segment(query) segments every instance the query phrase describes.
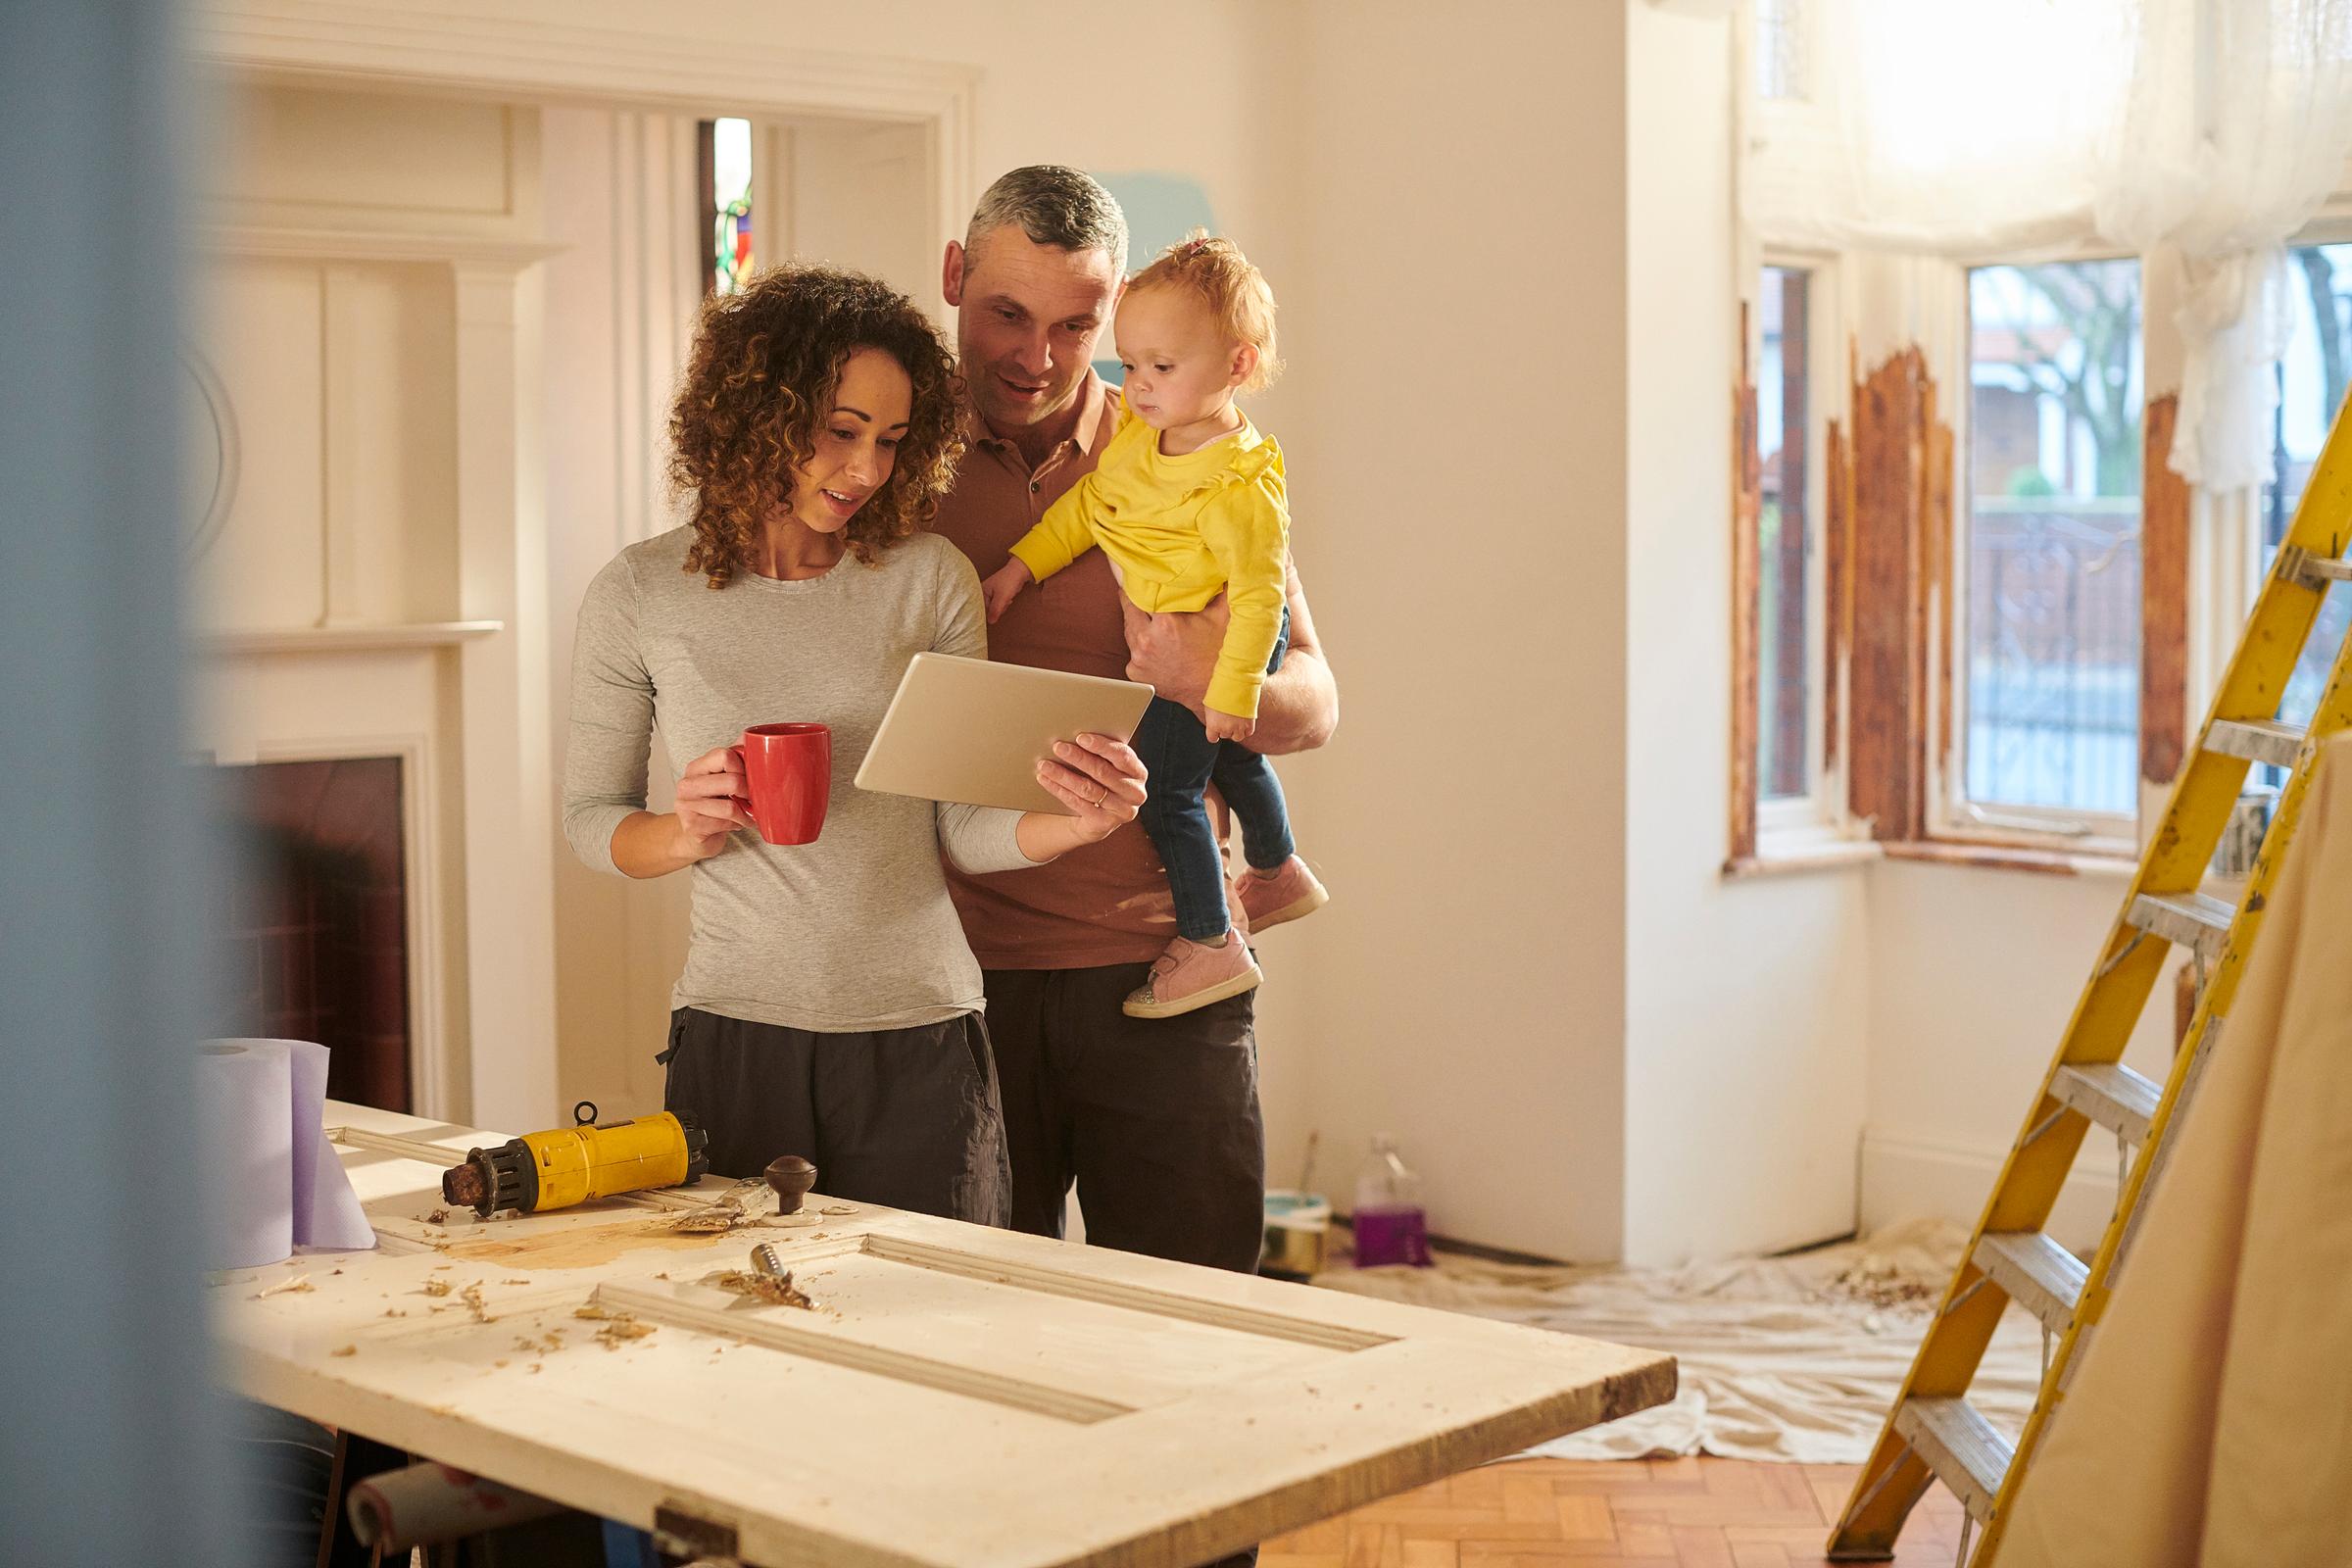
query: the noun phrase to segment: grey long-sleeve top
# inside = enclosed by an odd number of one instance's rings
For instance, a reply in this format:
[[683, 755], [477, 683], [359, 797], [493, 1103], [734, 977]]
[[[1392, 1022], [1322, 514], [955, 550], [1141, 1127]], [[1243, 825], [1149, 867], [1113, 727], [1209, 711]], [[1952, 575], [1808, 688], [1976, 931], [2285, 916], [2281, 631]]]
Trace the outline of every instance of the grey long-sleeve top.
[[987, 625], [977, 576], [962, 553], [937, 535], [919, 534], [884, 551], [872, 567], [847, 557], [823, 578], [784, 582], [742, 572], [718, 591], [682, 569], [692, 531], [682, 527], [623, 551], [593, 579], [579, 615], [564, 789], [564, 830], [575, 852], [590, 867], [612, 872], [612, 836], [624, 817], [646, 808], [650, 738], [658, 724], [676, 767], [764, 722], [820, 721], [832, 727], [832, 792], [819, 839], [806, 846], [770, 847], [754, 831], [737, 831], [720, 854], [691, 866], [692, 939], [672, 1005], [820, 1032], [858, 1032], [932, 1023], [984, 1006], [981, 976], [947, 892], [940, 853], [968, 873], [1029, 866], [1014, 838], [1018, 812], [859, 791], [851, 783], [912, 654], [925, 651], [985, 658]]

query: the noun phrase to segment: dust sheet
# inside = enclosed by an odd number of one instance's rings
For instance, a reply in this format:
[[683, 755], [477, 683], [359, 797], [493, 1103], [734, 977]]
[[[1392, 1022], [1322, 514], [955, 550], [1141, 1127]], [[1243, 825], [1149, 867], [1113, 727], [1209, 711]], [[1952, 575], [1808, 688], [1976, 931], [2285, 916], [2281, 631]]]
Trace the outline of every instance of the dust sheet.
[[[1672, 1403], [1538, 1446], [1531, 1455], [1591, 1459], [1705, 1453], [1743, 1459], [1810, 1463], [1859, 1463], [1867, 1458], [1968, 1239], [1964, 1227], [1923, 1220], [1890, 1227], [1870, 1238], [1788, 1256], [1695, 1264], [1674, 1269], [1510, 1266], [1445, 1256], [1440, 1267], [1331, 1271], [1317, 1277], [1316, 1285], [1671, 1352], [1680, 1363], [1680, 1390]], [[1970, 1397], [2013, 1442], [2030, 1412], [2041, 1366], [2042, 1337], [2039, 1322], [2013, 1303], [2003, 1316]]]

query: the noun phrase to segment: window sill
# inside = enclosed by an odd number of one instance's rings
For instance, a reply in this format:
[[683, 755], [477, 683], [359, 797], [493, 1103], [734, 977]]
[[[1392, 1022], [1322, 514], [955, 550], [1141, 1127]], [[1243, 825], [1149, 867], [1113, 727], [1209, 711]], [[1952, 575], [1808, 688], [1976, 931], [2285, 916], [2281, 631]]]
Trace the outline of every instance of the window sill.
[[1886, 859], [1961, 865], [2061, 876], [2086, 876], [2129, 880], [2138, 872], [2137, 858], [2122, 854], [2081, 854], [2018, 846], [1938, 840], [1886, 843], [1881, 848]]
[[1840, 838], [1823, 834], [1776, 842], [1768, 839], [1761, 844], [1756, 855], [1726, 861], [1722, 874], [1727, 882], [1812, 872], [1867, 863], [1882, 858], [1883, 846], [1873, 841]]

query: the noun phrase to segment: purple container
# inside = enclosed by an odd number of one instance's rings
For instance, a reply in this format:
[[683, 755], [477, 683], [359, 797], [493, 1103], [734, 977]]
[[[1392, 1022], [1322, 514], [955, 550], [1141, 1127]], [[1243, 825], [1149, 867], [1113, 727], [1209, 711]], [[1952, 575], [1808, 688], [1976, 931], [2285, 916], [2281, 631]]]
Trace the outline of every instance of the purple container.
[[1353, 1216], [1354, 1263], [1358, 1268], [1397, 1264], [1424, 1267], [1432, 1265], [1424, 1210], [1417, 1206], [1359, 1208]]

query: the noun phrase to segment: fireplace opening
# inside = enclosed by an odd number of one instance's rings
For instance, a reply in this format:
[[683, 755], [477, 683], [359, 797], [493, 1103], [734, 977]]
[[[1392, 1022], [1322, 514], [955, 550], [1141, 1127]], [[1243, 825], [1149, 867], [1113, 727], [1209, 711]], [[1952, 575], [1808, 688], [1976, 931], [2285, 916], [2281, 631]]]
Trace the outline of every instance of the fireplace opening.
[[328, 1096], [403, 1113], [412, 1109], [408, 932], [400, 758], [277, 761], [219, 768], [233, 866], [222, 894], [227, 904], [217, 926], [228, 1034], [312, 1040], [330, 1048]]

